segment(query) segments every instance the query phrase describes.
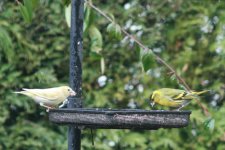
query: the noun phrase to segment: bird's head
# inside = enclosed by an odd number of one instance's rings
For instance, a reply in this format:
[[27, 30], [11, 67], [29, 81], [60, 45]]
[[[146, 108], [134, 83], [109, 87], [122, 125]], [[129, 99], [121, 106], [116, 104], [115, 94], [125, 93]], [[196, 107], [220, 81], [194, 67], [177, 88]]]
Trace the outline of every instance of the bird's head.
[[155, 104], [155, 97], [157, 94], [157, 92], [155, 90], [150, 96], [150, 105], [153, 107]]
[[73, 91], [70, 87], [66, 86], [63, 86], [61, 87], [64, 93], [66, 93], [66, 95], [71, 96], [75, 96], [76, 94], [77, 93]]

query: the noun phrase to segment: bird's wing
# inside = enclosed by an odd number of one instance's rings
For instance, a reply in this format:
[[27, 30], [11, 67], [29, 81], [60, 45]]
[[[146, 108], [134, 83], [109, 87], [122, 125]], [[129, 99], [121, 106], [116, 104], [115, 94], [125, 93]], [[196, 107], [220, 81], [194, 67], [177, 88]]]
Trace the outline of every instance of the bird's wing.
[[54, 101], [59, 99], [59, 96], [56, 95], [60, 94], [56, 91], [51, 90], [47, 89], [29, 89], [23, 88], [23, 90], [28, 92], [32, 94], [41, 98], [47, 99], [51, 101]]
[[188, 94], [183, 90], [175, 89], [166, 88], [162, 88], [161, 91], [164, 95], [165, 96], [167, 96], [173, 99], [173, 100], [177, 100], [182, 99], [183, 95], [184, 96]]
[[180, 100], [185, 97], [188, 93], [184, 91], [183, 92], [177, 95], [173, 95], [175, 96], [171, 97], [175, 100]]
[[182, 99], [174, 99], [170, 97], [166, 96], [165, 97], [168, 101], [169, 99], [170, 104], [172, 104], [176, 105], [184, 103], [186, 100]]
[[164, 96], [165, 99], [170, 101], [174, 101], [171, 97], [167, 96]]

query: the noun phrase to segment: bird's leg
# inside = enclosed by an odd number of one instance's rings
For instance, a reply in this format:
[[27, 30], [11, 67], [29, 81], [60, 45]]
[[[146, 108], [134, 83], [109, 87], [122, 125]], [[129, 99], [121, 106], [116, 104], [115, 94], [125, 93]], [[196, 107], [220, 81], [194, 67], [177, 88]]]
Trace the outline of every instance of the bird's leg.
[[40, 103], [40, 106], [47, 108], [46, 112], [49, 112], [49, 109], [52, 109], [52, 107], [48, 106], [43, 103]]
[[174, 110], [180, 111], [180, 109], [186, 106], [191, 102], [189, 101], [190, 102], [185, 102], [177, 109]]
[[67, 105], [68, 101], [68, 99], [64, 100], [63, 103], [58, 107], [61, 108], [62, 108]]
[[180, 111], [181, 107], [174, 109], [170, 109], [173, 111]]
[[182, 105], [178, 108], [174, 110], [177, 111], [181, 111], [179, 110], [185, 106], [186, 105]]
[[182, 104], [179, 108], [175, 109], [172, 110], [174, 111], [181, 111], [179, 110], [187, 105]]

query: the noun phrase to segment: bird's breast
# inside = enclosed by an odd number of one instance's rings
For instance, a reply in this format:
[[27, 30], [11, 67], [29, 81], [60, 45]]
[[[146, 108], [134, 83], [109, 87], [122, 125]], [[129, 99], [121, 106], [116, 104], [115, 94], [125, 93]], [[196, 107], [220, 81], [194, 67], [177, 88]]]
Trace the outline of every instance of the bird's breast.
[[58, 104], [58, 101], [57, 100], [53, 101], [55, 100], [51, 100], [44, 98], [36, 96], [33, 98], [35, 102], [39, 104], [39, 103], [43, 103], [47, 105], [53, 106]]

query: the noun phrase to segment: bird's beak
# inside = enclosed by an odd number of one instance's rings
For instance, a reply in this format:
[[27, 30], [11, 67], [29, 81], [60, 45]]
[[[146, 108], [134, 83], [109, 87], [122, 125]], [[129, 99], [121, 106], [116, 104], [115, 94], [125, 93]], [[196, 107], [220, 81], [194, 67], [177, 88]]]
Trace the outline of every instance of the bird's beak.
[[76, 92], [72, 91], [70, 92], [70, 96], [75, 96], [76, 94]]
[[150, 104], [152, 108], [155, 104], [155, 102], [152, 102]]

